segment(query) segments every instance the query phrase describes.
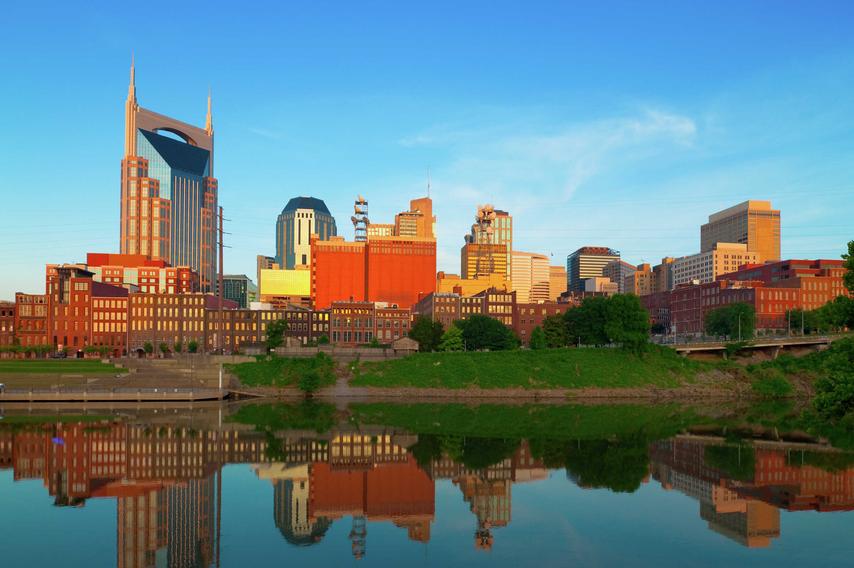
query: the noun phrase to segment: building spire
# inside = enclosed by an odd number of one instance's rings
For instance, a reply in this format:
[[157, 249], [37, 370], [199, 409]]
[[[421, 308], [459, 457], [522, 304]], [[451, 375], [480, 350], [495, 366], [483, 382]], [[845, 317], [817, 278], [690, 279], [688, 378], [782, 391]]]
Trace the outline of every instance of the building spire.
[[211, 94], [211, 89], [209, 86], [209, 91], [207, 101], [207, 110], [205, 130], [209, 135], [213, 132], [212, 119], [212, 113], [211, 109], [212, 105]]
[[136, 101], [135, 78], [135, 56], [132, 51], [132, 61], [130, 69], [130, 78], [128, 94], [128, 101]]

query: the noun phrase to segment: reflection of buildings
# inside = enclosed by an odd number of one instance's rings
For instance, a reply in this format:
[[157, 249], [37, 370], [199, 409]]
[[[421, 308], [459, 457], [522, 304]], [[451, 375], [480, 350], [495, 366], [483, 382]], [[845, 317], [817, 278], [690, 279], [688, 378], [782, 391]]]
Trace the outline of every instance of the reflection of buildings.
[[475, 533], [475, 547], [483, 549], [490, 549], [493, 543], [492, 528], [507, 526], [511, 519], [511, 490], [513, 483], [541, 480], [547, 478], [547, 471], [539, 460], [535, 460], [531, 455], [528, 443], [524, 440], [513, 454], [497, 463], [482, 469], [471, 469], [445, 455], [431, 462], [430, 469], [433, 478], [450, 478], [460, 489], [464, 498], [477, 520], [477, 527]]
[[156, 427], [107, 421], [46, 424], [15, 431], [0, 429], [0, 465], [13, 466], [15, 480], [42, 479], [56, 506], [83, 506], [88, 498], [115, 498], [117, 502], [117, 566], [124, 568], [139, 567], [191, 567], [212, 565], [218, 556], [220, 512], [221, 466], [231, 462], [257, 462], [267, 447], [258, 434], [235, 431], [196, 431], [190, 428], [167, 425]]
[[676, 489], [700, 502], [700, 517], [708, 523], [710, 529], [748, 547], [765, 547], [770, 545], [772, 539], [780, 537], [780, 520], [779, 509], [796, 510], [812, 509], [820, 511], [854, 509], [854, 467], [832, 471], [797, 462], [797, 456], [805, 456], [804, 452], [784, 448], [746, 447], [742, 450], [735, 449], [733, 468], [753, 463], [752, 472], [748, 466], [736, 480], [726, 470], [708, 464], [707, 448], [728, 448], [713, 440], [685, 437], [678, 437], [674, 439], [653, 443], [650, 448], [651, 466], [654, 478], [666, 489]]

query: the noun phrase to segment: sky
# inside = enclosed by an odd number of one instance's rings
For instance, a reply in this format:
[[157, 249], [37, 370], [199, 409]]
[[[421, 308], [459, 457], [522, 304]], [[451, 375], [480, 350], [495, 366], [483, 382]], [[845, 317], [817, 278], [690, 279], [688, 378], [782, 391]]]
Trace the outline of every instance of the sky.
[[489, 203], [514, 215], [514, 249], [550, 254], [554, 264], [564, 264], [566, 255], [584, 245], [611, 246], [632, 264], [699, 252], [699, 228], [709, 214], [748, 199], [770, 200], [782, 213], [783, 258], [838, 258], [854, 233], [854, 3], [845, 1], [573, 2], [434, 1], [429, 3], [381, 2], [99, 2], [84, 3], [14, 1], [5, 3], [0, 45], [0, 299], [13, 299], [15, 291], [43, 292], [45, 264], [84, 261], [86, 252], [118, 252], [120, 179], [126, 94], [131, 56], [135, 55], [137, 96], [141, 106], [203, 127], [208, 89], [212, 89], [216, 172], [226, 219], [225, 271], [255, 276], [255, 255], [274, 255], [275, 219], [290, 197], [308, 195], [323, 199], [338, 221], [339, 234], [353, 238], [350, 216], [355, 195], [366, 196], [373, 222], [388, 222], [414, 198], [426, 194], [428, 175], [438, 223], [438, 269], [459, 273], [459, 253], [478, 204]]

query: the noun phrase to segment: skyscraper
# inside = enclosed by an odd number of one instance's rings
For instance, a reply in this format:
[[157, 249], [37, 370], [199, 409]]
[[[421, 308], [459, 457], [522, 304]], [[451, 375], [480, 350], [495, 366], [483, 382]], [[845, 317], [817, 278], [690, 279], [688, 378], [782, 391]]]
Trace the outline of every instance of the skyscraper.
[[606, 247], [584, 246], [567, 257], [567, 289], [571, 292], [584, 292], [584, 280], [588, 278], [602, 277], [606, 265], [613, 261], [620, 261], [620, 252]]
[[553, 300], [550, 296], [550, 273], [548, 256], [541, 254], [517, 251], [512, 251], [512, 267], [511, 276], [512, 288], [517, 294], [517, 303], [535, 303]]
[[309, 266], [311, 262], [311, 235], [316, 233], [321, 240], [327, 240], [331, 237], [337, 235], [336, 223], [324, 202], [320, 199], [302, 196], [290, 199], [278, 217], [276, 225], [276, 264], [285, 269], [292, 269], [298, 266]]
[[759, 262], [777, 261], [781, 259], [780, 238], [780, 210], [772, 210], [770, 201], [749, 200], [709, 216], [708, 223], [701, 226], [701, 252], [712, 251], [717, 243], [736, 243], [747, 244], [747, 251], [757, 253]]
[[202, 291], [214, 291], [217, 262], [215, 251], [218, 193], [217, 180], [213, 176], [213, 157], [214, 135], [211, 113], [211, 98], [208, 94], [206, 123], [203, 129], [140, 107], [136, 97], [134, 64], [132, 62], [125, 111], [125, 132], [124, 155], [122, 161], [120, 214], [121, 218], [120, 249], [122, 254], [139, 254], [174, 265], [189, 266], [200, 274]]

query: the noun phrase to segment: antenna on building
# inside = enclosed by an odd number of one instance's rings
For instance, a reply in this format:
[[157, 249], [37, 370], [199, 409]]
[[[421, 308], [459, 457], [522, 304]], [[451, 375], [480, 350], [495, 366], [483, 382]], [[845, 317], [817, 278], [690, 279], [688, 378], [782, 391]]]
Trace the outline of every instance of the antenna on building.
[[363, 242], [367, 241], [367, 228], [370, 223], [368, 216], [368, 201], [359, 194], [354, 204], [354, 216], [350, 217], [354, 227], [355, 235], [354, 239], [358, 242]]
[[475, 241], [477, 249], [475, 276], [491, 274], [494, 272], [494, 260], [491, 246], [494, 242], [494, 228], [493, 223], [497, 217], [494, 208], [491, 204], [486, 204], [478, 206], [475, 218]]

